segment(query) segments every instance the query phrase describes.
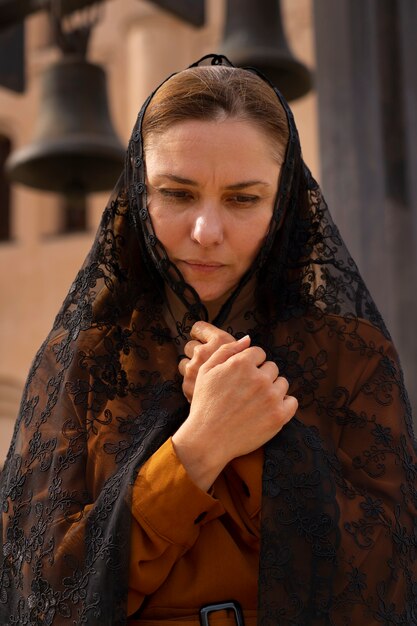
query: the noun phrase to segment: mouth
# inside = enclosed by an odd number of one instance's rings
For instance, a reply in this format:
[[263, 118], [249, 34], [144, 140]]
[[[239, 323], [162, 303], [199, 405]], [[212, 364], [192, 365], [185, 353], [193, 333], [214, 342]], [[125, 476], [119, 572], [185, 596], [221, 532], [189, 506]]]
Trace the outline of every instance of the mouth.
[[209, 273], [214, 272], [225, 266], [223, 264], [218, 262], [190, 259], [188, 260], [182, 260], [182, 262], [185, 266], [193, 271], [198, 272]]

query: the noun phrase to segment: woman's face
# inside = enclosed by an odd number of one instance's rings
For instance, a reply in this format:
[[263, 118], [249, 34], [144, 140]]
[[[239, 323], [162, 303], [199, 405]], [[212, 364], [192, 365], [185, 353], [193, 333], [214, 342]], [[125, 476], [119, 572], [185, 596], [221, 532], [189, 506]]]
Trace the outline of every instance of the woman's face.
[[220, 121], [206, 121], [192, 120], [178, 123], [162, 134], [152, 136], [145, 149], [147, 178], [148, 206], [157, 238], [162, 242], [170, 259], [179, 268], [185, 279], [197, 292], [213, 316], [254, 261], [267, 233], [273, 210], [281, 165], [274, 159], [269, 138], [253, 123], [231, 118]]

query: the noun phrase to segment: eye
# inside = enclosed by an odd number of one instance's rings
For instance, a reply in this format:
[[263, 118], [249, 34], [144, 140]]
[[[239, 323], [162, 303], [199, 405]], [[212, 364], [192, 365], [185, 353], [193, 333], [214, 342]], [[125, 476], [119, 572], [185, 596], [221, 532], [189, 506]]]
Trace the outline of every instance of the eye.
[[246, 206], [255, 204], [260, 200], [259, 196], [250, 195], [244, 194], [238, 194], [228, 197], [228, 201], [236, 205], [241, 206]]
[[185, 202], [193, 199], [193, 196], [191, 192], [184, 190], [175, 189], [159, 188], [158, 191], [163, 197], [182, 202]]

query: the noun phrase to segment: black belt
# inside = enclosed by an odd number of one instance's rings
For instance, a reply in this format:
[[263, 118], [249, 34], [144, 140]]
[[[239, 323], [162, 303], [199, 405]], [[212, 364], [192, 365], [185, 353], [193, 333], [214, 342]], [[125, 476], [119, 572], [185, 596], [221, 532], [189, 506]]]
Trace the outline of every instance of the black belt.
[[234, 615], [236, 626], [244, 626], [244, 620], [243, 613], [241, 607], [239, 603], [235, 601], [229, 601], [213, 604], [209, 604], [202, 607], [199, 612], [199, 617], [201, 626], [210, 626], [209, 618], [209, 614], [215, 612], [225, 610], [232, 610]]

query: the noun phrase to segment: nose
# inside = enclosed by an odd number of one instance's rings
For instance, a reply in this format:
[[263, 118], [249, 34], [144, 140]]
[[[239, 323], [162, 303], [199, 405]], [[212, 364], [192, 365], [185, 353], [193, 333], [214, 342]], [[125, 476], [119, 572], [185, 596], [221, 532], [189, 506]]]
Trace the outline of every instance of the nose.
[[191, 229], [191, 239], [203, 247], [207, 248], [221, 244], [223, 242], [224, 232], [222, 217], [220, 213], [220, 209], [213, 204], [215, 203], [207, 203], [197, 209], [193, 217], [193, 221]]

